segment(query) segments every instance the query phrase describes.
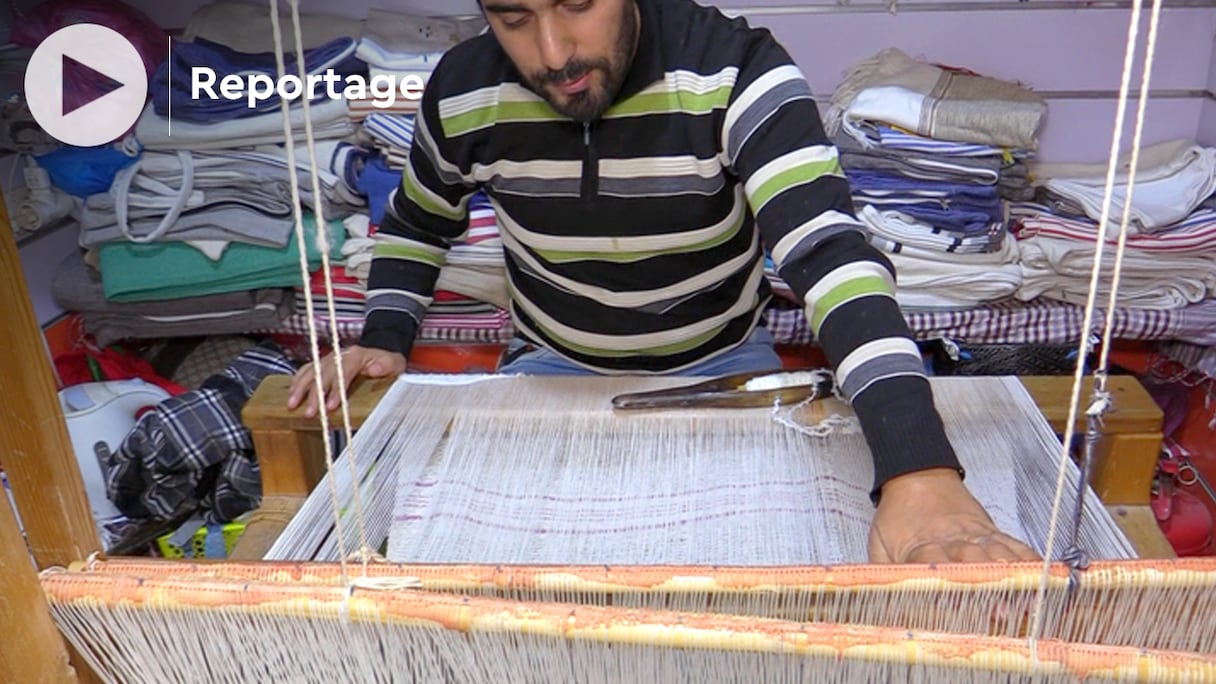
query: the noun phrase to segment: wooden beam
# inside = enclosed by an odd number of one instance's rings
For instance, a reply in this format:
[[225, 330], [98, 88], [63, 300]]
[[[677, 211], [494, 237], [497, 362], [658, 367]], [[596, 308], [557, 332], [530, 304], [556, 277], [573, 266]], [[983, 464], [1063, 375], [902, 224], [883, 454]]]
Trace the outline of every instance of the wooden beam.
[[227, 559], [231, 561], [255, 561], [262, 560], [290, 522], [299, 511], [305, 500], [306, 496], [293, 496], [273, 495], [264, 496], [258, 509], [252, 513], [237, 544]]
[[[1161, 448], [1164, 413], [1134, 376], [1110, 376], [1106, 387], [1112, 396], [1113, 409], [1105, 416], [1101, 438], [1095, 446], [1090, 481], [1095, 491], [1107, 506], [1148, 507]], [[1063, 434], [1067, 425], [1073, 381], [1072, 376], [1033, 376], [1020, 378], [1055, 431]], [[1089, 403], [1093, 385], [1093, 377], [1087, 377], [1083, 384], [1077, 418], [1073, 429], [1082, 438], [1087, 428], [1085, 410]]]
[[0, 201], [0, 293], [0, 349], [5, 350], [0, 356], [0, 454], [32, 552], [39, 567], [62, 566], [84, 559], [101, 548], [92, 513], [58, 399], [56, 382], [23, 275], [22, 265], [3, 201]]
[[[318, 417], [307, 418], [301, 410], [290, 411], [286, 407], [292, 377], [285, 375], [270, 375], [262, 381], [242, 410], [242, 422], [251, 432], [284, 430], [299, 431], [320, 431], [321, 425]], [[395, 378], [370, 379], [361, 377], [353, 381], [347, 397], [353, 429], [360, 427], [394, 382]], [[331, 429], [341, 429], [343, 425], [342, 412], [336, 409], [327, 415]]]
[[1146, 505], [1107, 505], [1106, 508], [1135, 549], [1138, 557], [1155, 559], [1176, 557], [1176, 553], [1164, 535], [1150, 506]]
[[3, 598], [0, 602], [0, 629], [4, 642], [0, 652], [0, 681], [7, 682], [59, 684], [77, 682], [75, 672], [69, 663], [69, 656], [63, 640], [52, 618], [34, 566], [13, 511], [6, 496], [0, 494], [0, 575], [3, 579]]
[[[1107, 389], [1112, 395], [1113, 409], [1106, 417], [1103, 434], [1161, 433], [1164, 413], [1136, 378], [1132, 376], [1119, 375], [1108, 377]], [[1040, 410], [1057, 432], [1063, 433], [1067, 422], [1073, 382], [1072, 376], [1024, 376], [1019, 379], [1035, 400]], [[1083, 380], [1077, 419], [1073, 428], [1083, 435], [1086, 429], [1085, 410], [1088, 406], [1093, 387], [1093, 377], [1087, 377]]]
[[[324, 446], [319, 418], [306, 418], [301, 411], [290, 411], [285, 407], [292, 377], [284, 375], [272, 375], [264, 379], [242, 410], [241, 421], [251, 432], [262, 478], [263, 497], [306, 497], [325, 473]], [[358, 430], [393, 383], [393, 379], [372, 379], [360, 378], [353, 382], [348, 399], [353, 430]], [[339, 410], [329, 413], [330, 429], [342, 430], [343, 418]]]

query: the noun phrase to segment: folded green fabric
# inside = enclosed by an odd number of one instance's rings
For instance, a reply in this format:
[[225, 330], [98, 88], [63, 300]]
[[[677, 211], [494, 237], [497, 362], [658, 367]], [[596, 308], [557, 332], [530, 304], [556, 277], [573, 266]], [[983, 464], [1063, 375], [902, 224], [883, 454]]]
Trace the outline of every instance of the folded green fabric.
[[[105, 297], [111, 301], [127, 302], [174, 299], [264, 288], [302, 286], [305, 281], [300, 269], [297, 239], [294, 232], [286, 248], [273, 248], [242, 243], [231, 243], [220, 259], [213, 261], [188, 243], [170, 241], [145, 244], [122, 242], [107, 243], [99, 246], [99, 265]], [[316, 246], [316, 221], [312, 213], [304, 213], [305, 241], [310, 272], [319, 269], [322, 255]], [[339, 261], [346, 234], [342, 221], [328, 221], [331, 260]]]

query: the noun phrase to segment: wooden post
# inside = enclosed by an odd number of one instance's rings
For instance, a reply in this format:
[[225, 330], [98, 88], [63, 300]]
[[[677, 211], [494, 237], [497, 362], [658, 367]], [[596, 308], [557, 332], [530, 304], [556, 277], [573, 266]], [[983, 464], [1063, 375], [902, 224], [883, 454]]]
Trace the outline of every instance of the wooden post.
[[51, 616], [32, 561], [7, 497], [0, 495], [0, 596], [0, 633], [5, 641], [0, 651], [0, 681], [9, 682], [58, 684], [78, 681], [70, 664], [68, 652]]
[[66, 566], [101, 549], [92, 513], [59, 403], [56, 384], [44, 341], [30, 299], [4, 202], [0, 200], [0, 292], [5, 293], [0, 298], [0, 373], [0, 454], [32, 553], [39, 567]]
[[[1114, 409], [1106, 418], [1102, 428], [1103, 436], [1095, 447], [1095, 461], [1092, 465], [1091, 484], [1106, 505], [1147, 506], [1161, 449], [1164, 413], [1134, 376], [1110, 376], [1107, 387], [1113, 398]], [[1071, 376], [1029, 376], [1021, 379], [1045, 416], [1058, 433], [1065, 433], [1073, 380]], [[1081, 405], [1073, 430], [1081, 437], [1085, 434], [1087, 423], [1084, 410], [1088, 404], [1093, 386], [1093, 377], [1086, 377], [1082, 386]]]
[[[306, 418], [302, 410], [288, 411], [286, 404], [292, 378], [285, 375], [272, 375], [263, 380], [242, 410], [241, 421], [251, 432], [261, 472], [264, 496], [286, 495], [293, 497], [306, 497], [325, 473], [323, 434], [319, 418]], [[352, 384], [348, 397], [352, 429], [358, 430], [395, 380], [358, 378]], [[339, 430], [343, 427], [341, 411], [329, 412], [330, 429]]]

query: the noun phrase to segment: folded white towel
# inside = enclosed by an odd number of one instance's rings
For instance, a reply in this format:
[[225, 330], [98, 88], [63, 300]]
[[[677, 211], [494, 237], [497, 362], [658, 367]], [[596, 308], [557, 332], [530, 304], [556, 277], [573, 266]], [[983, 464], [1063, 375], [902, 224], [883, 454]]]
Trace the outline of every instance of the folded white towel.
[[[1116, 301], [1116, 306], [1136, 308], [1177, 309], [1216, 295], [1216, 253], [1206, 254], [1145, 253], [1139, 250], [1126, 249]], [[1086, 304], [1093, 262], [1093, 247], [1091, 243], [1037, 236], [1019, 241], [1023, 284], [1017, 294], [1018, 298], [1029, 301], [1041, 296], [1080, 305]], [[1105, 308], [1110, 296], [1110, 266], [1106, 264], [1096, 289], [1097, 304]]]
[[[1177, 140], [1142, 149], [1137, 170], [1130, 211], [1129, 230], [1135, 234], [1157, 232], [1186, 218], [1208, 197], [1216, 191], [1216, 148], [1204, 147], [1187, 140]], [[1105, 165], [1036, 165], [1031, 168], [1034, 183], [1079, 203], [1091, 219], [1100, 220], [1107, 172]], [[1129, 153], [1120, 159], [1112, 195], [1108, 234], [1117, 235], [1127, 203], [1130, 157]]]

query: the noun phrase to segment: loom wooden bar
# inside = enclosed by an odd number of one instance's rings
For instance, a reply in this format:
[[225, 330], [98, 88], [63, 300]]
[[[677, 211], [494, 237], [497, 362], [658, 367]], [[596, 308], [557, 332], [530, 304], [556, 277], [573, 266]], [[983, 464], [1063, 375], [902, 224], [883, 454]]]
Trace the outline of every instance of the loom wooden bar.
[[[1164, 414], [1138, 380], [1131, 376], [1113, 376], [1108, 379], [1107, 387], [1113, 397], [1113, 409], [1105, 418], [1102, 429], [1103, 437], [1095, 448], [1095, 459], [1090, 480], [1097, 494], [1106, 505], [1148, 506], [1156, 466], [1160, 454]], [[1020, 379], [1054, 430], [1062, 434], [1067, 424], [1073, 381], [1071, 376], [1029, 376]], [[1085, 378], [1080, 395], [1081, 402], [1074, 430], [1082, 436], [1087, 428], [1084, 407], [1088, 405], [1093, 385], [1093, 378]]]
[[0, 455], [33, 555], [40, 567], [65, 566], [101, 549], [100, 543], [82, 479], [58, 399], [56, 381], [30, 299], [6, 210], [0, 201], [0, 290], [6, 294], [0, 300], [0, 348], [6, 352], [0, 356]]
[[1176, 553], [1160, 529], [1155, 515], [1150, 506], [1146, 505], [1127, 506], [1123, 505], [1106, 505], [1107, 510], [1136, 550], [1138, 557], [1150, 559], [1170, 559], [1176, 557]]
[[[1163, 412], [1135, 377], [1122, 375], [1108, 377], [1107, 389], [1112, 395], [1113, 409], [1106, 417], [1103, 433], [1111, 434], [1160, 433], [1163, 423]], [[1053, 428], [1062, 433], [1067, 422], [1072, 388], [1074, 380], [1071, 376], [1024, 376], [1019, 379], [1035, 400], [1040, 410]], [[1082, 432], [1086, 429], [1084, 409], [1088, 404], [1093, 385], [1093, 377], [1087, 377], [1083, 380], [1080, 397], [1081, 403], [1074, 429]]]
[[306, 496], [320, 480], [325, 471], [324, 445], [319, 432], [279, 429], [269, 430], [251, 430], [255, 452], [258, 456], [264, 496], [285, 495]]
[[65, 684], [78, 681], [63, 640], [53, 621], [32, 560], [29, 555], [14, 513], [6, 497], [0, 495], [0, 574], [3, 598], [0, 602], [0, 629], [4, 642], [0, 650], [0, 682]]
[[[287, 376], [270, 376], [263, 381], [242, 410], [241, 421], [251, 432], [261, 472], [264, 496], [306, 497], [325, 473], [324, 449], [319, 418], [306, 418], [302, 410], [290, 411], [285, 407], [292, 379]], [[352, 429], [358, 429], [393, 383], [392, 379], [370, 379], [360, 378], [353, 383], [348, 398]], [[343, 422], [341, 411], [329, 413], [330, 428], [341, 429]]]
[[[57, 385], [29, 294], [5, 203], [0, 200], [0, 286], [8, 295], [0, 298], [0, 348], [7, 352], [0, 358], [0, 463], [9, 481], [25, 535], [23, 540], [14, 517], [15, 537], [0, 538], [0, 554], [18, 553], [22, 564], [30, 565], [29, 553], [39, 567], [66, 566], [102, 549], [57, 395]], [[3, 583], [0, 623], [5, 640], [29, 634], [30, 644], [6, 642], [3, 650], [13, 649], [14, 661], [35, 666], [30, 677], [6, 677], [9, 663], [0, 664], [0, 680], [7, 682], [44, 682], [77, 681], [89, 684], [100, 681], [78, 653], [55, 630], [35, 574], [33, 587], [21, 583], [20, 569], [6, 561], [0, 571]], [[62, 678], [61, 653], [69, 657], [68, 678]], [[10, 517], [13, 512], [6, 501], [0, 504]], [[16, 622], [9, 622], [9, 609]], [[51, 625], [49, 633], [42, 625]]]
[[263, 497], [259, 508], [251, 514], [239, 541], [227, 558], [231, 561], [257, 561], [262, 560], [285, 528], [299, 511], [306, 500], [305, 496], [272, 495]]

